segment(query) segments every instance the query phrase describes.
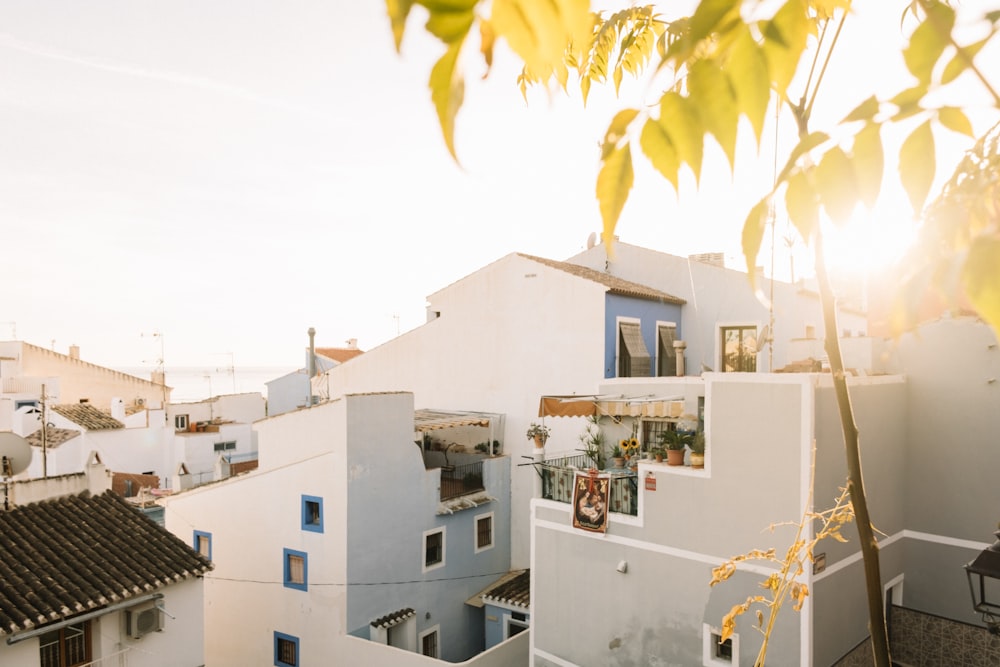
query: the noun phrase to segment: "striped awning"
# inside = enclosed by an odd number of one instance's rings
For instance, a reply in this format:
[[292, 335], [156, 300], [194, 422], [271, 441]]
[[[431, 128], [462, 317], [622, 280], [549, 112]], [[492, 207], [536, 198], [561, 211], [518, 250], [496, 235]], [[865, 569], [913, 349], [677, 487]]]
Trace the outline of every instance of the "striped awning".
[[422, 432], [464, 426], [489, 427], [493, 419], [498, 419], [498, 415], [485, 413], [463, 412], [453, 412], [425, 409], [417, 409], [414, 414], [415, 431]]
[[679, 418], [683, 415], [684, 398], [645, 396], [626, 397], [622, 396], [616, 397], [596, 396], [545, 396], [540, 399], [539, 416], [595, 416], [665, 418]]

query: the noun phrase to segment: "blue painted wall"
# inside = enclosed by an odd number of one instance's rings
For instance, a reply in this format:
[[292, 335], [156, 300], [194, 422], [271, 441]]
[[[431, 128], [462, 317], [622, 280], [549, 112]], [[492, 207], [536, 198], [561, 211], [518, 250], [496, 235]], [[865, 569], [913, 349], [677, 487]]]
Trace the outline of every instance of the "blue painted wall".
[[[512, 615], [510, 610], [486, 603], [483, 608], [484, 612], [486, 643], [485, 647], [487, 650], [504, 641], [504, 635], [505, 615]], [[523, 622], [530, 624], [530, 614], [525, 613], [525, 618]]]
[[681, 327], [681, 306], [677, 304], [670, 304], [612, 294], [608, 293], [605, 298], [605, 378], [617, 378], [616, 347], [618, 334], [617, 318], [622, 317], [640, 319], [640, 328], [645, 345], [652, 358], [652, 374], [655, 375], [656, 364], [657, 322], [673, 322], [677, 324], [676, 335], [678, 340], [683, 338]]

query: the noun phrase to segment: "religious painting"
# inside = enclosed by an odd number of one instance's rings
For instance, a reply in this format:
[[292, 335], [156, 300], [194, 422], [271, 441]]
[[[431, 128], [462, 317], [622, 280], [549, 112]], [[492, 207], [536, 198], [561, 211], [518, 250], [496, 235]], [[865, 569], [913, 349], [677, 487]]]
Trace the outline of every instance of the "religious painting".
[[572, 514], [574, 527], [593, 532], [606, 532], [608, 507], [609, 477], [593, 474], [579, 474], [575, 476]]

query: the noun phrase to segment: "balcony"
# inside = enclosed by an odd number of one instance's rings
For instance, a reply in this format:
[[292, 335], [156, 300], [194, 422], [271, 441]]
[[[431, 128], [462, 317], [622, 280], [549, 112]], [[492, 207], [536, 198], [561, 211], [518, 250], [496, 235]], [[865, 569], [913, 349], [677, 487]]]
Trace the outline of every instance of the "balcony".
[[443, 466], [441, 470], [440, 491], [440, 499], [443, 501], [485, 490], [483, 479], [483, 465], [482, 461], [456, 466]]
[[[572, 503], [575, 474], [587, 471], [594, 464], [590, 458], [583, 454], [574, 456], [561, 456], [546, 460], [538, 467], [542, 480], [542, 498], [567, 503]], [[637, 515], [638, 477], [636, 473], [628, 469], [620, 470], [602, 470], [602, 474], [610, 475], [610, 492], [609, 505], [610, 511], [635, 516]]]

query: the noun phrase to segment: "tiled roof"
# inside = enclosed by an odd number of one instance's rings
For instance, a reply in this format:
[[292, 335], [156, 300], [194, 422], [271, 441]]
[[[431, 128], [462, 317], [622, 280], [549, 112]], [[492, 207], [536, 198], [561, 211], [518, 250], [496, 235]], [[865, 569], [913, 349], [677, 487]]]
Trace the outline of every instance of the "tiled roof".
[[684, 299], [641, 284], [619, 278], [615, 276], [586, 267], [570, 263], [557, 261], [530, 255], [517, 253], [522, 257], [541, 263], [545, 265], [606, 286], [610, 292], [621, 295], [646, 299], [681, 305], [687, 302]]
[[391, 627], [415, 615], [415, 611], [411, 608], [404, 608], [371, 621], [370, 625], [374, 627], [381, 628]]
[[16, 633], [148, 593], [190, 577], [199, 576], [212, 568], [212, 564], [175, 536], [130, 506], [115, 493], [108, 491], [96, 496], [85, 493], [21, 506], [0, 514], [0, 629], [0, 636]]
[[503, 578], [494, 586], [484, 591], [483, 598], [487, 601], [494, 601], [530, 609], [530, 570], [525, 570], [511, 578]]
[[[82, 432], [75, 430], [50, 427], [46, 429], [45, 443], [47, 448], [50, 447], [54, 448], [79, 435]], [[24, 438], [32, 447], [42, 447], [42, 431], [39, 429]]]
[[53, 405], [52, 410], [78, 425], [90, 430], [100, 430], [121, 429], [126, 425], [88, 403]]
[[355, 348], [315, 348], [316, 355], [317, 354], [337, 362], [342, 363], [362, 354], [365, 351]]

